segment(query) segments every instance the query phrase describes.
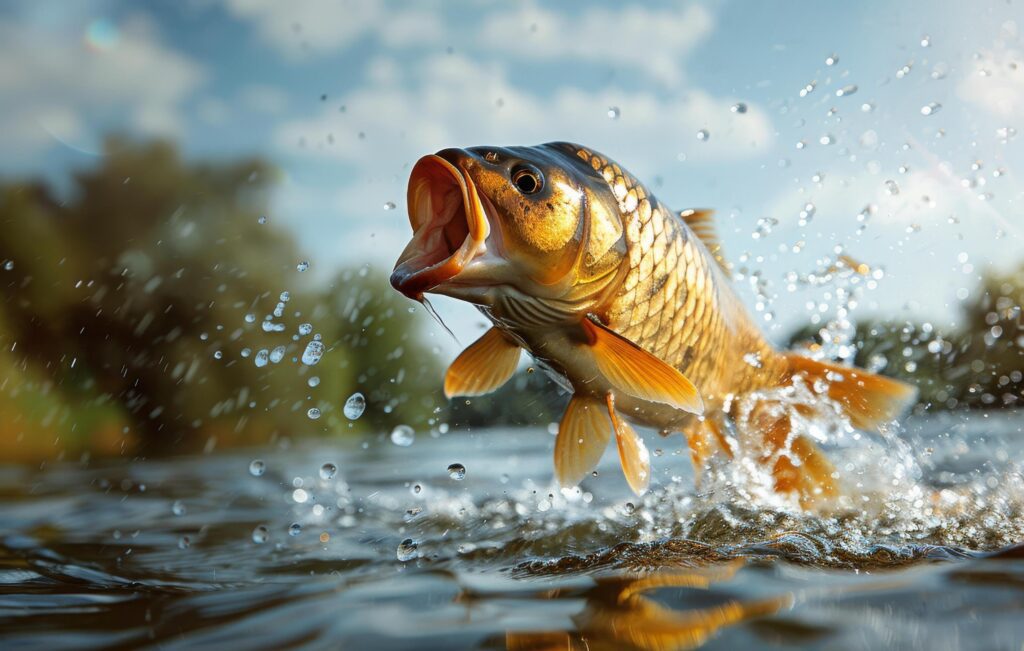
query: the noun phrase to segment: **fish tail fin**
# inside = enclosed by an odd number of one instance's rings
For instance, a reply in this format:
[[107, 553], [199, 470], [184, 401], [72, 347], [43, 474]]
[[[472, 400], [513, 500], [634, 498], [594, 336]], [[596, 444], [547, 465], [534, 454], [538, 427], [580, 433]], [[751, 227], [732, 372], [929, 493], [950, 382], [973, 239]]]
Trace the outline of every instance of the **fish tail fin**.
[[794, 353], [787, 353], [788, 372], [783, 380], [788, 383], [793, 377], [802, 377], [815, 391], [823, 383], [827, 388], [827, 396], [839, 405], [855, 428], [875, 431], [885, 422], [897, 418], [916, 401], [917, 389], [911, 385], [860, 369], [812, 360]]
[[839, 490], [834, 477], [835, 471], [833, 466], [818, 446], [806, 436], [792, 432], [792, 415], [776, 403], [764, 401], [758, 404], [750, 416], [750, 427], [760, 435], [761, 451], [761, 463], [769, 468], [773, 477], [775, 491], [781, 493], [797, 493], [802, 505], [806, 507], [820, 500], [838, 496]]

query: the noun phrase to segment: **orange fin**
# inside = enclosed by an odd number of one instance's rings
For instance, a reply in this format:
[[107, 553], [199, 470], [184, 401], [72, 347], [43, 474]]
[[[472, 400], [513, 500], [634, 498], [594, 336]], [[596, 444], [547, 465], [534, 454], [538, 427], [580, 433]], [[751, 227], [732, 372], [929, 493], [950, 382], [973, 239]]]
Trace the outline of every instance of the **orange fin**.
[[636, 495], [643, 495], [649, 486], [651, 470], [649, 454], [642, 440], [629, 423], [620, 417], [616, 412], [614, 406], [614, 398], [612, 394], [608, 394], [606, 401], [609, 416], [613, 425], [622, 469], [628, 484]]
[[835, 469], [815, 443], [805, 436], [792, 434], [792, 422], [787, 412], [775, 409], [768, 403], [760, 403], [750, 415], [750, 425], [761, 438], [762, 451], [761, 462], [769, 464], [774, 480], [774, 489], [781, 493], [795, 493], [799, 496], [801, 504], [806, 507], [820, 500], [834, 497], [840, 492], [833, 476]]
[[732, 447], [726, 438], [722, 429], [723, 425], [719, 416], [710, 416], [702, 420], [695, 419], [685, 427], [683, 433], [687, 440], [691, 454], [691, 459], [697, 484], [700, 484], [702, 474], [708, 459], [721, 450], [730, 460], [734, 456]]
[[616, 389], [622, 392], [645, 400], [667, 404], [681, 410], [699, 415], [703, 413], [703, 400], [694, 385], [679, 371], [657, 357], [589, 318], [585, 318], [582, 322], [590, 347], [599, 370]]
[[817, 381], [827, 383], [827, 396], [840, 405], [844, 413], [855, 427], [869, 430], [876, 429], [883, 423], [896, 418], [917, 400], [917, 388], [908, 384], [856, 368], [816, 361], [790, 352], [786, 356], [789, 366], [788, 377], [801, 376], [813, 387]]
[[448, 368], [444, 383], [444, 392], [447, 399], [456, 396], [475, 396], [487, 394], [501, 387], [515, 372], [520, 356], [520, 348], [497, 328], [493, 326], [480, 338], [463, 351]]
[[731, 270], [724, 256], [714, 223], [713, 210], [703, 209], [687, 209], [678, 213], [686, 224], [703, 243], [723, 271], [731, 278]]
[[561, 420], [555, 444], [554, 461], [556, 478], [561, 486], [570, 487], [579, 484], [587, 474], [596, 467], [609, 441], [612, 425], [601, 401], [594, 397], [576, 395], [571, 399]]

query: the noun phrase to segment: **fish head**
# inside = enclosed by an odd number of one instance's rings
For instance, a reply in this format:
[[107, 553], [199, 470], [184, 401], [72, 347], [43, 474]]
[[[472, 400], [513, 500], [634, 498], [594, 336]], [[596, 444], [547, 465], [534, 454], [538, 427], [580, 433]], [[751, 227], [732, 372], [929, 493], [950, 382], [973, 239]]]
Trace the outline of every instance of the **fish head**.
[[605, 179], [576, 154], [581, 148], [560, 142], [531, 147], [475, 147], [464, 149], [446, 149], [419, 159], [411, 172], [408, 189], [408, 208], [413, 237], [399, 259], [390, 280], [393, 286], [405, 295], [418, 300], [426, 292], [443, 294], [492, 308], [503, 297], [512, 295], [556, 305], [561, 312], [586, 312], [623, 268], [626, 252], [622, 215]]

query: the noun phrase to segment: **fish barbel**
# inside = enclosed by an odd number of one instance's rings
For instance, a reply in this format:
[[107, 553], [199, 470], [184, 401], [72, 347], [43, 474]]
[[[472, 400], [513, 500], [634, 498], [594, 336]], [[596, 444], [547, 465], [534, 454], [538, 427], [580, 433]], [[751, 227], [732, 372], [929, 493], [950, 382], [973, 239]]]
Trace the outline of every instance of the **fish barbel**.
[[792, 411], [759, 396], [762, 391], [801, 383], [820, 398], [820, 404], [797, 405], [800, 419], [839, 411], [857, 428], [874, 428], [895, 417], [916, 398], [914, 387], [858, 369], [822, 362], [773, 348], [763, 337], [734, 291], [709, 210], [670, 211], [625, 169], [593, 150], [569, 143], [550, 143], [534, 147], [480, 147], [444, 150], [421, 158], [412, 169], [408, 189], [409, 218], [414, 232], [390, 279], [394, 288], [419, 301], [427, 291], [474, 303], [494, 326], [458, 356], [445, 375], [445, 395], [479, 396], [501, 387], [514, 373], [523, 349], [573, 395], [560, 422], [554, 457], [556, 478], [564, 486], [576, 485], [595, 467], [613, 434], [627, 482], [638, 495], [647, 489], [651, 475], [648, 451], [630, 423], [686, 434], [697, 477], [712, 454], [734, 455], [736, 446], [726, 431], [733, 431], [758, 450], [757, 460], [772, 474], [776, 491], [796, 493], [804, 504], [837, 494], [835, 470], [811, 439], [794, 428]]

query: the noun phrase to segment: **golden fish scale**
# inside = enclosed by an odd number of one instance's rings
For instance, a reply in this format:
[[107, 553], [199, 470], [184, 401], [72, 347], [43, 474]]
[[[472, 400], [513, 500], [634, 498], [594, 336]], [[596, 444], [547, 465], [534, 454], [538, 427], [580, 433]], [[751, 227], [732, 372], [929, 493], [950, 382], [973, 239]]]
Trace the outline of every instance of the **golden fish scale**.
[[[730, 281], [704, 245], [679, 216], [665, 208], [641, 183], [614, 163], [590, 151], [580, 150], [577, 154], [603, 176], [617, 199], [624, 222], [628, 262], [628, 267], [620, 287], [601, 315], [610, 328], [677, 368], [693, 382], [705, 399], [707, 408], [716, 409], [727, 394], [739, 394], [774, 383], [783, 369], [785, 362], [764, 339], [749, 318], [730, 285]], [[748, 352], [759, 355], [761, 367], [749, 364], [743, 359]]]

